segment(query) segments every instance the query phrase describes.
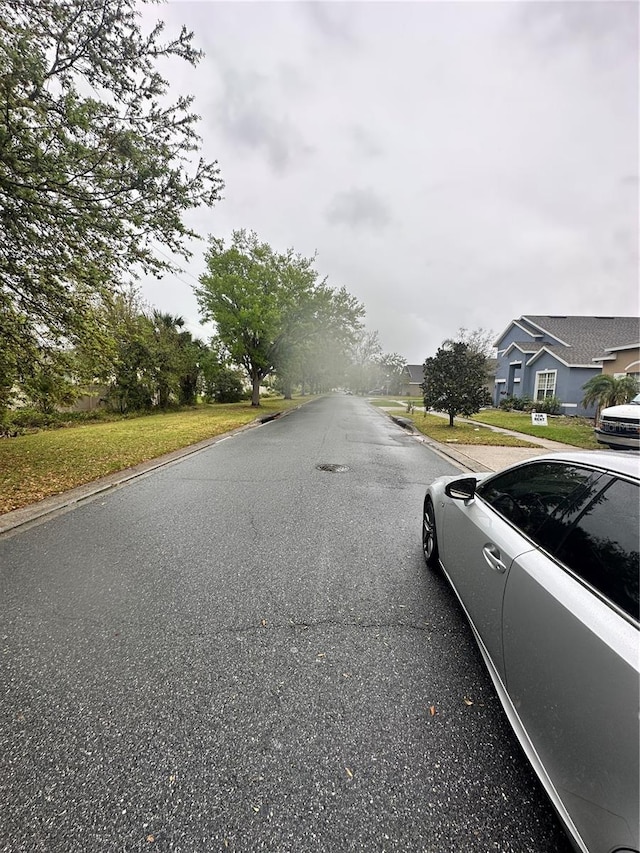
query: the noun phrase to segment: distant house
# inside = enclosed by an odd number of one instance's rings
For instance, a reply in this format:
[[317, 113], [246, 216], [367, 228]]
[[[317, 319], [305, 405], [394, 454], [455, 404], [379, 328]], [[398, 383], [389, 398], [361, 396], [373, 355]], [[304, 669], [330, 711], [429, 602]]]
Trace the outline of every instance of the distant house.
[[424, 379], [423, 370], [423, 364], [418, 365], [406, 365], [403, 371], [402, 378], [402, 388], [401, 395], [406, 396], [423, 396], [423, 391], [420, 386]]
[[602, 372], [605, 354], [614, 349], [620, 341], [637, 341], [640, 337], [640, 317], [602, 317], [524, 315], [511, 323], [495, 342], [498, 351], [493, 404], [499, 405], [501, 399], [510, 396], [531, 398], [535, 401], [550, 397], [559, 398], [563, 413], [584, 416], [594, 416], [595, 408], [586, 409], [582, 406], [583, 386], [592, 377]]

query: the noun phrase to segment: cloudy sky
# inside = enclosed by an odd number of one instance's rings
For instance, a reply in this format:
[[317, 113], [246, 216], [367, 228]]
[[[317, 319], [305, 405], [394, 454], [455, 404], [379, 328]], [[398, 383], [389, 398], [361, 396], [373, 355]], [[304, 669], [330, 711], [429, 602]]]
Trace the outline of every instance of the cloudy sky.
[[[224, 198], [214, 209], [194, 211], [188, 222], [201, 234], [229, 238], [233, 229], [247, 228], [280, 251], [290, 247], [307, 256], [317, 253], [316, 267], [334, 288], [344, 286], [365, 305], [367, 329], [378, 331], [383, 349], [419, 364], [461, 327], [501, 331], [520, 314], [638, 315], [638, 3], [634, 2], [428, 2], [173, 2], [141, 9], [144, 29], [161, 17], [171, 34], [184, 22], [206, 55], [195, 71], [181, 62], [163, 67], [173, 94], [194, 94], [206, 159], [217, 159], [225, 183]], [[211, 327], [201, 327], [192, 288], [204, 268], [205, 242], [195, 242], [181, 273], [143, 282], [143, 296], [156, 307], [183, 316], [194, 333], [205, 338]]]

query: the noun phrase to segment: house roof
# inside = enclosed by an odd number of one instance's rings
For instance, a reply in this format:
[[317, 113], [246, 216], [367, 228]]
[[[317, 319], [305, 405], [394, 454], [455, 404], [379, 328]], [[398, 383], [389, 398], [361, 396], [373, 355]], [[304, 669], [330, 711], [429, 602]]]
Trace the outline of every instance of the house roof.
[[405, 370], [408, 371], [409, 377], [409, 381], [412, 383], [422, 383], [424, 379], [424, 369], [423, 365], [409, 365], [409, 364], [405, 366]]
[[537, 342], [527, 342], [513, 341], [505, 351], [505, 355], [510, 354], [514, 349], [523, 354], [528, 354], [537, 352], [544, 344]]
[[593, 361], [601, 361], [616, 360], [616, 354], [624, 351], [640, 349], [640, 340], [633, 343], [621, 344], [605, 348], [603, 353], [598, 356], [594, 357]]
[[498, 340], [502, 339], [508, 329], [515, 325], [538, 337], [545, 334], [553, 338], [555, 342], [542, 345], [538, 342], [519, 343], [515, 345], [524, 352], [537, 351], [534, 360], [543, 348], [569, 366], [592, 366], [592, 360], [603, 354], [606, 350], [614, 347], [621, 341], [636, 340], [640, 333], [640, 317], [608, 317], [536, 315], [524, 315], [517, 320], [513, 321]]

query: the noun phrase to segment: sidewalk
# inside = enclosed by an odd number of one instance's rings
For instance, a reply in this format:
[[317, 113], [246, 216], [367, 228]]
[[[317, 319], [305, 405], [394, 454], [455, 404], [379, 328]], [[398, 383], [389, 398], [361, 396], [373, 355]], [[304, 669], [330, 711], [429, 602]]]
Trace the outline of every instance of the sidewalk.
[[[465, 470], [479, 472], [493, 472], [514, 464], [545, 454], [561, 451], [575, 451], [580, 448], [535, 436], [527, 435], [486, 424], [482, 424], [493, 431], [514, 436], [539, 446], [534, 448], [485, 445], [457, 445], [453, 442], [444, 444], [435, 441], [413, 429], [409, 419], [391, 415], [392, 419], [405, 428], [410, 428], [416, 438], [459, 465]], [[448, 415], [440, 413], [431, 413], [436, 414], [448, 419]], [[477, 424], [479, 422], [468, 420], [469, 423]]]
[[538, 448], [507, 447], [483, 445], [460, 445], [456, 447], [449, 444], [444, 445], [433, 441], [425, 436], [419, 436], [425, 443], [434, 445], [438, 452], [460, 465], [466, 470], [478, 472], [493, 472], [517, 463], [552, 452], [563, 451], [577, 451], [576, 447], [543, 439], [539, 441], [530, 436], [522, 436], [522, 438], [540, 444]]

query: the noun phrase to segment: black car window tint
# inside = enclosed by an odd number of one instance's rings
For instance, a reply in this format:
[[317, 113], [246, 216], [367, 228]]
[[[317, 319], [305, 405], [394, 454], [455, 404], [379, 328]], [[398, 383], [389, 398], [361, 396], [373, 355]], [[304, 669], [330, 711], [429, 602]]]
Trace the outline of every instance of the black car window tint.
[[560, 516], [572, 502], [585, 493], [594, 476], [592, 471], [577, 466], [546, 461], [526, 464], [493, 477], [480, 484], [476, 492], [499, 513], [537, 542], [538, 532], [549, 519]]
[[640, 529], [640, 488], [635, 484], [622, 480], [613, 480], [592, 502], [573, 525], [557, 551], [558, 558], [577, 574], [634, 618], [639, 619], [639, 588], [640, 560], [639, 549]]

